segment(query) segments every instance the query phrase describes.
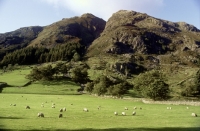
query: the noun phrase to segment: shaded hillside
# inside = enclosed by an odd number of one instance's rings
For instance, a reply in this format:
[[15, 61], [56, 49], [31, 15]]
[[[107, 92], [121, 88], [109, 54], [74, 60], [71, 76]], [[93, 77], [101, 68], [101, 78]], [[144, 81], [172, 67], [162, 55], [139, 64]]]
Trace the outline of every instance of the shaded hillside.
[[199, 60], [200, 31], [195, 27], [186, 23], [182, 22], [178, 22], [176, 23], [168, 21], [155, 18], [146, 14], [139, 13], [134, 11], [120, 10], [112, 15], [109, 19], [106, 24], [105, 30], [102, 32], [100, 37], [96, 39], [89, 48], [87, 52], [87, 57], [91, 58], [92, 57], [101, 56], [101, 59], [105, 59], [104, 57], [110, 56], [114, 55], [116, 59], [123, 57], [118, 60], [119, 61], [121, 60], [127, 62], [132, 62], [136, 63], [141, 64], [146, 68], [154, 68], [160, 65], [165, 64], [177, 63], [187, 65], [196, 64]]
[[2, 58], [5, 53], [8, 52], [14, 51], [14, 50], [23, 48], [27, 46], [32, 40], [36, 38], [39, 33], [43, 30], [43, 27], [37, 26], [33, 26], [31, 27], [27, 27], [21, 28], [17, 30], [10, 32], [2, 34], [0, 34], [0, 58]]
[[45, 27], [43, 31], [39, 34], [37, 38], [32, 41], [29, 46], [47, 47], [48, 48], [54, 47], [57, 44], [76, 43], [81, 43], [81, 44], [86, 46], [90, 45], [93, 40], [97, 38], [103, 30], [105, 26], [106, 22], [104, 20], [97, 17], [91, 14], [83, 14], [83, 15], [79, 17], [67, 18], [62, 19], [62, 20]]

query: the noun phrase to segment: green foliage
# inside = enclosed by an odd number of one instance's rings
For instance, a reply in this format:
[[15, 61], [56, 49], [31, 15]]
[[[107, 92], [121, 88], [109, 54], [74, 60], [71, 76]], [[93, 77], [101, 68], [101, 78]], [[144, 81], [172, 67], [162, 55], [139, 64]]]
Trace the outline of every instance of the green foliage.
[[82, 54], [82, 49], [83, 47], [78, 43], [68, 43], [63, 45], [58, 45], [53, 48], [49, 49], [41, 47], [29, 47], [18, 50], [15, 51], [4, 56], [4, 57], [0, 64], [2, 66], [10, 64], [14, 64], [13, 65], [17, 63], [21, 65], [23, 65], [39, 63], [51, 62], [61, 60], [69, 61], [73, 59], [78, 62], [81, 58], [82, 57], [78, 54]]
[[165, 83], [165, 77], [162, 73], [157, 70], [153, 70], [141, 74], [137, 77], [135, 78], [134, 83], [134, 87], [142, 93], [144, 97], [148, 97], [153, 99], [154, 100], [163, 99], [167, 99], [169, 94], [169, 85]]
[[86, 84], [89, 80], [90, 82], [88, 74], [87, 69], [86, 67], [79, 66], [77, 67], [72, 68], [70, 72], [71, 72], [71, 78], [75, 83], [84, 84]]
[[92, 82], [87, 82], [87, 83], [84, 90], [90, 93], [92, 93], [92, 92], [94, 88], [94, 83]]

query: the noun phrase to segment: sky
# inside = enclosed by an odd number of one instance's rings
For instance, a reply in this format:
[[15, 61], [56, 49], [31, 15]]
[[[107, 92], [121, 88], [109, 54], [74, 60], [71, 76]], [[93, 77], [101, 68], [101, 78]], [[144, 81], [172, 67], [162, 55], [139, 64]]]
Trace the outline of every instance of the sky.
[[200, 29], [200, 0], [0, 0], [0, 33], [4, 33], [8, 32], [13, 31], [22, 27], [35, 26], [45, 26], [61, 20], [63, 18], [68, 18], [76, 16], [80, 16], [85, 13], [90, 13], [94, 15], [107, 21], [112, 15], [114, 13], [120, 10], [131, 10], [147, 14], [154, 17], [174, 22], [185, 22], [189, 24], [193, 25], [199, 29]]

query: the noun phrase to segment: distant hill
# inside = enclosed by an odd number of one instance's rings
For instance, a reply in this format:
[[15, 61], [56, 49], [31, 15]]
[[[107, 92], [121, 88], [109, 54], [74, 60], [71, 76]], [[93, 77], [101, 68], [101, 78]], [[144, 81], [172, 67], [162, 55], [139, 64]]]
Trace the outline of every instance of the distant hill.
[[6, 53], [7, 52], [11, 52], [17, 49], [20, 49], [26, 47], [33, 39], [37, 38], [38, 34], [43, 30], [43, 27], [37, 26], [34, 26], [30, 27], [26, 27], [18, 29], [14, 31], [2, 34], [0, 34], [0, 58], [2, 58]]

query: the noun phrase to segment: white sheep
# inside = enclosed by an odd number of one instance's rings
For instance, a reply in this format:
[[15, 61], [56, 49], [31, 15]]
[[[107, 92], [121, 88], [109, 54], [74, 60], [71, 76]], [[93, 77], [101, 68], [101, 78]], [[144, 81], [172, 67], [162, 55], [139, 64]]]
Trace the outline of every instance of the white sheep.
[[38, 117], [44, 117], [44, 114], [42, 113], [38, 113]]
[[26, 109], [30, 109], [30, 106], [26, 106]]
[[83, 111], [87, 112], [90, 111], [86, 108], [84, 108]]
[[124, 112], [122, 112], [122, 115], [125, 116], [127, 114]]
[[16, 106], [16, 104], [13, 104], [13, 106]]
[[197, 114], [196, 113], [192, 113], [191, 116], [196, 117], [197, 117]]
[[118, 115], [118, 112], [114, 112], [115, 115]]
[[137, 109], [137, 107], [134, 107], [134, 109]]
[[60, 112], [63, 112], [63, 109], [60, 109]]
[[128, 110], [128, 108], [126, 107], [123, 109]]
[[136, 115], [136, 112], [134, 111], [133, 110], [132, 115]]
[[189, 107], [186, 107], [186, 109], [189, 109]]
[[66, 111], [66, 107], [65, 108], [64, 106], [63, 111]]
[[53, 106], [52, 104], [52, 108], [55, 108], [54, 104]]
[[173, 109], [171, 107], [167, 107], [168, 111], [169, 110]]
[[63, 117], [63, 114], [59, 114], [59, 118]]

